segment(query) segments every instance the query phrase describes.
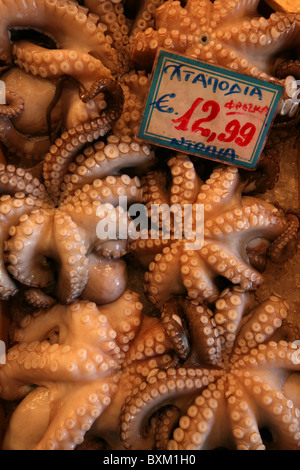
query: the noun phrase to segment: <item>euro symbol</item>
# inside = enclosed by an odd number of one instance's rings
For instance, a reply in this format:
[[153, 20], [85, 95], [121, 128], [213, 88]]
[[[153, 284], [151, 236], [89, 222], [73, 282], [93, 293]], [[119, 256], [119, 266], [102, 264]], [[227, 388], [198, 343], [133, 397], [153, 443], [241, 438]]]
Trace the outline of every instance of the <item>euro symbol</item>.
[[[176, 94], [172, 93], [170, 94], [166, 94], [164, 95], [156, 101], [150, 104], [154, 106], [154, 109], [159, 109], [157, 110], [163, 113], [172, 113], [174, 112], [174, 108], [170, 107], [167, 105], [169, 101], [168, 97], [171, 98], [175, 98], [176, 96]], [[167, 104], [162, 104], [165, 103]]]

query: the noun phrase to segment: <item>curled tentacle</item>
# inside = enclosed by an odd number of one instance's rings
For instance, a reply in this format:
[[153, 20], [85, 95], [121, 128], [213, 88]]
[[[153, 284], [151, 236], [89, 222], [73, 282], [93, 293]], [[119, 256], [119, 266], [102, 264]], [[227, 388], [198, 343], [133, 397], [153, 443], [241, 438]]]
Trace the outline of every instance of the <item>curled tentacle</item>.
[[184, 316], [182, 312], [182, 302], [178, 301], [178, 297], [170, 300], [165, 303], [162, 309], [162, 313], [161, 317], [165, 330], [178, 357], [184, 360], [189, 356], [191, 351], [190, 344], [190, 338], [189, 331], [184, 324]]
[[121, 436], [124, 446], [128, 449], [136, 448], [137, 441], [141, 448], [146, 449], [148, 444], [147, 438], [143, 438], [143, 430], [145, 421], [151, 416], [151, 412], [155, 409], [171, 402], [175, 397], [177, 398], [183, 395], [192, 394], [200, 390], [214, 380], [217, 374], [206, 369], [196, 369], [192, 370], [183, 368], [176, 370], [172, 368], [165, 371], [152, 371], [146, 381], [132, 391], [132, 393], [126, 400], [120, 416]]
[[[18, 289], [17, 285], [8, 274], [5, 264], [4, 250], [6, 242], [10, 235], [13, 235], [16, 225], [21, 217], [27, 217], [27, 215], [35, 209], [40, 208], [42, 204], [39, 200], [33, 197], [28, 197], [23, 193], [16, 193], [15, 198], [8, 195], [2, 196], [0, 199], [0, 221], [1, 225], [0, 246], [0, 251], [1, 255], [0, 260], [0, 297], [3, 299], [7, 299], [16, 293]], [[12, 260], [15, 261], [14, 257]]]
[[275, 70], [275, 74], [277, 78], [283, 79], [289, 76], [292, 76], [296, 78], [296, 79], [300, 79], [300, 62], [299, 58], [294, 60], [285, 60], [280, 62], [277, 66]]
[[261, 273], [264, 272], [266, 265], [266, 254], [268, 247], [264, 243], [261, 250], [259, 247], [249, 247], [248, 245], [246, 251], [249, 261], [254, 268]]
[[268, 256], [271, 261], [278, 264], [284, 263], [293, 256], [297, 247], [299, 226], [300, 225], [299, 220], [297, 216], [290, 213], [287, 217], [287, 225], [283, 232], [273, 241], [268, 250]]
[[6, 90], [6, 104], [0, 104], [0, 116], [9, 119], [19, 116], [23, 112], [24, 108], [24, 101], [21, 96], [14, 92], [9, 90]]
[[137, 140], [128, 136], [118, 137], [114, 135], [107, 136], [106, 145], [102, 140], [94, 144], [85, 148], [82, 153], [78, 155], [68, 168], [68, 173], [64, 176], [64, 181], [61, 186], [62, 194], [71, 194], [77, 189], [86, 184], [91, 184], [96, 178], [103, 178], [121, 173], [123, 169], [127, 169], [134, 167], [135, 174], [141, 174], [152, 166], [155, 162], [154, 152], [148, 145], [139, 143]]
[[15, 279], [24, 284], [30, 286], [43, 288], [48, 287], [54, 284], [55, 280], [54, 272], [47, 256], [50, 250], [52, 234], [53, 216], [54, 214], [53, 209], [48, 210], [42, 209], [37, 210], [33, 210], [30, 214], [26, 214], [20, 219], [19, 224], [15, 227], [10, 239], [6, 242], [5, 247], [9, 264], [7, 268], [9, 272]]
[[[44, 155], [49, 149], [50, 141], [48, 136], [43, 136], [29, 137], [23, 134], [16, 129], [15, 128], [10, 121], [5, 120], [5, 122], [0, 120], [0, 140], [10, 152], [16, 156], [26, 159], [28, 160], [31, 167], [33, 161], [41, 161], [41, 155]], [[22, 163], [25, 164], [24, 160]]]
[[[52, 111], [52, 121], [48, 126], [47, 119], [47, 109], [55, 93], [56, 87], [54, 83], [49, 79], [42, 78], [31, 73], [27, 73], [17, 67], [13, 67], [6, 73], [1, 78], [5, 84], [7, 95], [18, 96], [22, 106], [19, 113], [12, 113], [8, 116], [3, 115], [1, 120], [0, 131], [3, 142], [12, 155], [27, 159], [40, 160], [47, 152], [50, 146], [50, 142], [47, 132], [56, 136], [62, 123], [62, 108], [60, 100]], [[9, 107], [3, 105], [4, 110]], [[47, 131], [50, 126], [51, 132]]]
[[61, 48], [68, 48], [71, 43], [74, 50], [87, 54], [91, 53], [99, 58], [104, 65], [115, 72], [118, 67], [118, 63], [115, 49], [111, 45], [111, 39], [109, 35], [104, 34], [105, 29], [104, 25], [98, 22], [98, 18], [88, 12], [87, 8], [68, 0], [58, 4], [54, 1], [49, 0], [36, 2], [32, 0], [28, 0], [24, 3], [17, 3], [14, 1], [7, 2], [2, 6], [0, 35], [1, 39], [0, 55], [0, 59], [8, 64], [12, 62], [12, 56], [11, 45], [8, 32], [9, 28], [15, 26], [31, 28], [44, 32], [49, 35], [58, 43]]
[[[7, 269], [14, 278], [26, 285], [41, 288], [51, 288], [57, 281], [56, 296], [64, 303], [70, 303], [78, 297], [86, 285], [88, 278], [88, 260], [85, 256], [86, 250], [77, 227], [68, 215], [58, 211], [54, 215], [54, 209], [33, 211], [28, 215], [26, 214], [15, 229], [12, 237], [6, 242], [5, 247], [9, 264]], [[54, 274], [57, 270], [58, 280]]]
[[56, 299], [46, 294], [46, 293], [39, 289], [35, 288], [32, 288], [25, 291], [24, 295], [27, 303], [32, 306], [36, 308], [51, 308], [57, 303]]
[[180, 416], [180, 410], [176, 407], [172, 405], [169, 405], [164, 408], [158, 412], [159, 414], [156, 425], [156, 435], [155, 433], [156, 441], [155, 448], [158, 450], [165, 450], [173, 430], [177, 423]]
[[103, 92], [108, 95], [108, 106], [104, 113], [104, 115], [82, 125], [78, 125], [74, 128], [68, 130], [61, 135], [61, 138], [57, 139], [46, 156], [43, 168], [43, 174], [45, 185], [56, 200], [59, 193], [59, 188], [68, 167], [76, 154], [83, 148], [86, 143], [96, 140], [101, 136], [103, 137], [112, 127], [113, 124], [120, 114], [123, 106], [123, 97], [121, 88], [113, 79], [99, 81], [97, 89], [99, 93]]

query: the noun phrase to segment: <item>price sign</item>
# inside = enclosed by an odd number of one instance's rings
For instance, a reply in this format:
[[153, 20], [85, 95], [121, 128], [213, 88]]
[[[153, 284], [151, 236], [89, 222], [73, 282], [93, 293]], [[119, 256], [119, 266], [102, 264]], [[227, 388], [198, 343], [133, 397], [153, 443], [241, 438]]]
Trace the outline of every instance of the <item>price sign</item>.
[[274, 118], [283, 91], [283, 87], [234, 72], [234, 71], [166, 51], [160, 50], [157, 57], [150, 88], [138, 135], [140, 139], [183, 152], [250, 169], [255, 168]]

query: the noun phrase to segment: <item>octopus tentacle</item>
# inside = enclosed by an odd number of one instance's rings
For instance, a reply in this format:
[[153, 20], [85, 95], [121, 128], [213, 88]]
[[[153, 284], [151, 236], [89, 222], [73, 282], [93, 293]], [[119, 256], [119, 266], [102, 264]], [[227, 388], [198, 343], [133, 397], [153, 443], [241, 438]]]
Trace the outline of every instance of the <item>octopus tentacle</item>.
[[299, 225], [299, 221], [298, 217], [292, 214], [288, 214], [287, 219], [287, 225], [285, 229], [273, 242], [270, 246], [268, 250], [268, 256], [270, 260], [274, 263], [281, 263], [288, 259], [292, 256], [296, 249], [296, 244], [298, 235]]
[[183, 207], [185, 203], [186, 204], [192, 203], [198, 195], [202, 181], [201, 181], [196, 172], [194, 166], [187, 155], [183, 154], [179, 154], [177, 158], [173, 158], [168, 161], [168, 165], [170, 169], [172, 177], [172, 182], [170, 202], [173, 204], [179, 204]]
[[7, 148], [10, 152], [16, 156], [24, 158], [29, 160], [29, 162], [38, 160], [39, 162], [41, 159], [41, 155], [44, 155], [49, 149], [50, 141], [48, 136], [41, 136], [31, 137], [23, 134], [16, 129], [10, 121], [0, 119], [0, 138], [2, 142]]
[[225, 204], [230, 206], [234, 206], [236, 201], [240, 196], [245, 183], [240, 176], [237, 168], [222, 166], [217, 166], [212, 172], [209, 179], [201, 186], [201, 190], [197, 196], [196, 203], [199, 204], [204, 204], [204, 211], [206, 215], [213, 211], [214, 213]]
[[13, 197], [7, 195], [0, 198], [0, 215], [1, 225], [0, 250], [2, 253], [0, 260], [0, 295], [2, 299], [8, 299], [9, 297], [17, 292], [17, 287], [15, 283], [8, 274], [4, 262], [4, 249], [6, 241], [9, 237], [9, 235], [13, 235], [15, 229], [14, 227], [22, 216], [26, 217], [31, 211], [37, 208], [41, 208], [42, 202], [32, 196], [28, 197], [22, 193], [18, 193]]
[[28, 159], [35, 160], [41, 160], [41, 157], [49, 150], [50, 142], [48, 132], [57, 135], [58, 130], [62, 122], [62, 116], [61, 101], [58, 102], [52, 114], [52, 121], [48, 127], [46, 116], [48, 107], [55, 92], [55, 85], [50, 80], [31, 75], [16, 67], [12, 67], [9, 71], [4, 74], [1, 78], [4, 82], [8, 93], [17, 94], [23, 102], [22, 113], [16, 116], [12, 115], [9, 119], [2, 115], [0, 129], [3, 142], [9, 151], [17, 156]]
[[181, 295], [185, 293], [185, 289], [182, 284], [180, 275], [177, 271], [178, 262], [182, 253], [182, 247], [177, 242], [168, 247], [163, 248], [162, 252], [156, 255], [154, 261], [150, 263], [148, 270], [145, 274], [145, 280], [144, 289], [150, 301], [158, 307], [161, 307], [170, 295]]
[[280, 62], [277, 66], [275, 70], [275, 74], [278, 78], [283, 79], [290, 76], [294, 77], [299, 80], [300, 76], [300, 63], [299, 59], [294, 59], [296, 60], [284, 60]]
[[218, 297], [218, 290], [214, 284], [213, 280], [211, 278], [211, 273], [209, 268], [205, 264], [205, 256], [203, 256], [204, 248], [201, 249], [201, 257], [200, 255], [200, 251], [194, 250], [188, 250], [187, 244], [184, 242], [184, 251], [181, 257], [181, 270], [182, 282], [187, 292], [188, 298], [195, 300], [206, 302], [212, 302]]
[[164, 2], [161, 0], [152, 0], [150, 1], [143, 1], [139, 6], [137, 14], [132, 25], [130, 29], [129, 42], [133, 42], [136, 35], [140, 32], [144, 31], [148, 28], [154, 26], [154, 17], [156, 9]]
[[[195, 392], [214, 380], [216, 374], [212, 373], [206, 369], [197, 369], [193, 370], [181, 368], [177, 370], [171, 368], [166, 371], [158, 371], [156, 373], [151, 373], [147, 381], [142, 383], [138, 388], [134, 389], [130, 397], [125, 401], [120, 418], [121, 436], [125, 447], [129, 449], [136, 446], [136, 438], [140, 441], [142, 448], [147, 448], [147, 439], [144, 443], [142, 432], [144, 417], [144, 410], [150, 414], [153, 408], [168, 402], [176, 395]], [[134, 413], [131, 412], [134, 408]]]
[[[55, 0], [43, 0], [37, 3], [31, 0], [26, 0], [25, 4], [16, 4], [10, 1], [5, 3], [2, 7], [1, 18], [1, 44], [0, 59], [11, 63], [11, 48], [7, 32], [9, 27], [16, 26], [24, 26], [41, 30], [45, 30], [49, 35], [54, 37], [60, 47], [67, 48], [69, 44], [72, 44], [72, 48], [86, 53], [92, 52], [102, 59], [103, 64], [112, 70], [117, 70], [117, 59], [115, 51], [110, 44], [109, 37], [104, 35], [104, 29], [102, 24], [98, 22], [98, 18], [91, 14], [87, 14], [86, 9], [67, 0], [62, 3], [60, 3]], [[79, 40], [77, 33], [79, 29], [81, 33]]]
[[[276, 231], [279, 235], [285, 229], [288, 223], [283, 216], [283, 212], [264, 201], [261, 201], [247, 196], [243, 198], [243, 202], [240, 208], [233, 211], [227, 211], [215, 217], [211, 217], [209, 223], [205, 223], [205, 232], [206, 236], [213, 238], [222, 234], [227, 235], [230, 233], [233, 237], [241, 230], [245, 229], [250, 229], [245, 237], [245, 241], [247, 244], [247, 239], [255, 239], [259, 233], [261, 233], [261, 237], [270, 236], [270, 232], [274, 232], [274, 237], [276, 237]], [[215, 228], [210, 229], [211, 225]]]
[[[81, 83], [85, 83], [85, 81], [96, 81], [102, 79], [108, 79], [112, 77], [111, 70], [104, 66], [102, 62], [89, 54], [71, 49], [50, 50], [26, 41], [21, 41], [14, 44], [12, 49], [12, 53], [15, 59], [15, 64], [33, 75], [38, 75], [43, 78], [56, 79], [66, 75], [75, 79]], [[87, 72], [88, 69], [90, 73], [90, 78]]]
[[46, 432], [41, 440], [34, 448], [34, 450], [74, 450], [77, 445], [81, 444], [84, 440], [84, 436], [92, 426], [94, 422], [103, 411], [109, 406], [112, 394], [116, 393], [117, 383], [111, 379], [107, 378], [105, 385], [95, 387], [93, 395], [90, 393], [90, 386], [80, 387], [80, 395], [75, 385], [73, 392], [68, 395], [68, 399], [64, 400], [62, 404], [64, 408], [64, 417], [65, 421], [62, 424], [62, 418], [59, 413], [53, 418]]
[[221, 378], [214, 384], [209, 385], [193, 402], [188, 408], [186, 414], [180, 418], [178, 427], [174, 430], [173, 435], [167, 446], [168, 450], [186, 449], [191, 450], [204, 450], [211, 447], [214, 448], [218, 446], [219, 435], [216, 431], [212, 442], [210, 442], [215, 423], [218, 418], [222, 419], [222, 412], [223, 396], [221, 392], [225, 380]]
[[[269, 383], [258, 376], [252, 377], [248, 377], [246, 373], [243, 373], [243, 384], [248, 392], [255, 391], [254, 400], [259, 407], [265, 403], [270, 403], [270, 406], [265, 410], [266, 414], [266, 418], [265, 419], [272, 434], [273, 442], [273, 446], [280, 441], [280, 447], [287, 450], [295, 450], [299, 448], [299, 418], [300, 410], [293, 405], [292, 401], [286, 398], [284, 394], [277, 391]], [[276, 410], [283, 409], [285, 410], [285, 419], [283, 420]]]
[[53, 234], [54, 238], [60, 265], [58, 275], [58, 280], [56, 292], [57, 298], [63, 303], [70, 303], [80, 296], [88, 281], [88, 259], [85, 255], [87, 250], [82, 239], [78, 228], [69, 216], [58, 210], [54, 217], [54, 229]]
[[[158, 229], [162, 227], [163, 211], [158, 214], [159, 219], [157, 219], [157, 214], [154, 213], [153, 206], [168, 207], [170, 200], [169, 195], [165, 188], [166, 186], [166, 178], [162, 171], [149, 171], [141, 180], [143, 188], [143, 202], [147, 209], [149, 219], [158, 226]], [[162, 238], [159, 233], [154, 233], [155, 229], [151, 226], [150, 230], [146, 233], [141, 232], [140, 236], [137, 240], [131, 241], [130, 248], [141, 264], [146, 268], [154, 261], [155, 257], [159, 253], [170, 244], [172, 238], [172, 234], [170, 239]]]
[[[171, 361], [171, 356], [168, 354], [171, 349], [171, 344], [160, 321], [156, 318], [152, 317], [145, 317], [138, 336], [127, 353], [124, 365], [129, 367], [138, 360], [140, 361], [147, 360], [158, 355], [165, 355], [161, 367], [166, 367], [166, 364]], [[153, 338], [149, 341], [149, 335]]]
[[[76, 225], [69, 216], [58, 211], [54, 214], [54, 210], [35, 210], [23, 216], [10, 239], [4, 244], [9, 264], [7, 270], [16, 279], [26, 285], [42, 288], [53, 286], [56, 281], [52, 264], [58, 262], [57, 298], [64, 303], [70, 303], [78, 297], [86, 285], [88, 278], [88, 260], [85, 256], [86, 249]], [[42, 247], [37, 251], [36, 245]]]
[[106, 134], [111, 128], [114, 122], [118, 117], [122, 108], [122, 93], [120, 88], [117, 83], [112, 80], [103, 80], [99, 86], [99, 90], [109, 94], [109, 104], [104, 116], [91, 121], [83, 125], [79, 125], [74, 128], [68, 130], [62, 134], [60, 138], [56, 140], [54, 145], [50, 148], [50, 152], [46, 155], [43, 170], [44, 183], [50, 193], [52, 193], [54, 198], [58, 198], [59, 187], [67, 170], [69, 164], [74, 157], [84, 146], [87, 142], [91, 142]]
[[156, 438], [155, 447], [158, 450], [166, 450], [168, 442], [174, 426], [175, 426], [180, 416], [180, 412], [178, 408], [172, 405], [169, 405], [159, 411], [159, 414], [156, 425], [156, 429], [155, 440]]
[[21, 96], [14, 92], [9, 90], [6, 90], [6, 104], [0, 104], [0, 116], [5, 118], [8, 119], [19, 116], [23, 112], [24, 108], [24, 102]]
[[[119, 239], [123, 239], [127, 241], [130, 236], [128, 232], [129, 228], [130, 219], [127, 212], [120, 206], [115, 207], [110, 204], [100, 204], [97, 200], [94, 204], [90, 205], [83, 201], [79, 201], [74, 205], [70, 203], [60, 208], [64, 214], [69, 215], [78, 228], [85, 243], [88, 255], [94, 250], [103, 255], [106, 247], [114, 241], [121, 246]], [[107, 224], [108, 228], [104, 225]], [[112, 245], [110, 250], [112, 250]]]
[[76, 190], [74, 194], [66, 195], [63, 200], [62, 205], [65, 206], [70, 203], [70, 204], [75, 205], [84, 201], [92, 203], [97, 201], [102, 204], [106, 204], [119, 205], [119, 198], [123, 196], [127, 198], [127, 203], [130, 204], [141, 201], [142, 197], [142, 190], [139, 178], [137, 177], [131, 178], [127, 175], [123, 174], [122, 176], [108, 176], [104, 179], [97, 179], [93, 180], [92, 184], [86, 184], [80, 189]]
[[238, 286], [234, 286], [230, 289], [226, 288], [220, 295], [218, 299], [215, 303], [214, 315], [214, 319], [222, 347], [221, 351], [217, 351], [217, 360], [215, 363], [220, 366], [228, 361], [231, 354], [241, 327], [243, 319], [247, 313], [254, 305], [254, 301], [249, 292], [249, 291], [243, 289]]
[[[193, 363], [195, 355], [200, 363], [209, 364], [215, 364], [221, 349], [220, 342], [215, 320], [212, 311], [206, 307], [195, 302], [182, 298], [174, 298], [166, 302], [162, 310], [162, 320], [173, 346], [179, 357], [186, 361], [184, 364]], [[186, 330], [182, 335], [182, 322]]]
[[89, 9], [92, 12], [96, 13], [99, 17], [100, 21], [107, 27], [107, 33], [111, 38], [113, 47], [115, 48], [119, 63], [122, 65], [122, 70], [127, 71], [130, 67], [128, 59], [128, 44], [129, 40], [128, 36], [129, 30], [127, 23], [127, 20], [124, 14], [124, 8], [121, 2], [112, 2], [105, 0], [98, 1], [92, 0], [85, 0], [85, 4]]
[[[290, 306], [280, 296], [273, 294], [268, 299], [261, 303], [259, 309], [256, 309], [251, 317], [239, 332], [239, 337], [236, 346], [238, 348], [243, 348], [244, 353], [246, 348], [256, 348], [259, 344], [267, 342], [272, 336], [275, 330], [279, 328], [286, 317]], [[238, 354], [237, 349], [234, 353]], [[261, 327], [261, 323], [263, 323], [263, 328]]]
[[83, 153], [77, 156], [73, 163], [69, 166], [68, 171], [61, 186], [62, 195], [69, 194], [86, 184], [90, 184], [96, 179], [119, 174], [123, 168], [126, 170], [134, 166], [137, 174], [147, 169], [155, 162], [154, 153], [146, 144], [140, 145], [136, 140], [129, 137], [120, 138], [116, 136], [112, 135], [107, 137], [107, 141], [106, 145], [102, 141], [95, 144], [84, 149]]
[[50, 308], [54, 306], [57, 302], [57, 300], [44, 292], [42, 290], [35, 288], [30, 288], [25, 291], [24, 296], [28, 304], [36, 308]]
[[34, 177], [31, 172], [25, 169], [11, 165], [0, 164], [0, 191], [1, 193], [5, 192], [5, 194], [13, 195], [17, 192], [22, 192], [28, 196], [33, 196], [40, 199], [46, 199], [45, 190], [44, 186], [39, 179]]
[[165, 204], [163, 203], [169, 204], [170, 200], [168, 193], [166, 189], [166, 177], [162, 171], [149, 171], [143, 178], [143, 182], [144, 192], [143, 201], [148, 208], [150, 208], [151, 204]]
[[[54, 273], [46, 259], [47, 255], [50, 251], [52, 231], [52, 226], [54, 210], [40, 209], [38, 210], [32, 210], [30, 214], [25, 214], [20, 218], [19, 223], [14, 229], [13, 234], [11, 230], [11, 237], [5, 244], [5, 249], [9, 264], [7, 268], [8, 272], [17, 280], [26, 285], [37, 287], [48, 287], [54, 283]], [[37, 246], [42, 247], [37, 251]]]
[[[116, 394], [113, 396], [111, 404], [103, 414], [95, 423], [91, 431], [93, 435], [103, 438], [111, 448], [124, 450], [124, 446], [120, 440], [119, 433], [119, 417], [121, 409], [125, 400], [132, 390], [141, 384], [154, 369], [163, 369], [173, 365], [171, 346], [166, 336], [159, 319], [145, 315], [143, 317], [135, 339], [130, 346], [124, 339], [124, 344], [123, 349], [125, 353], [122, 372]], [[154, 428], [155, 422], [151, 420], [149, 432], [150, 441], [154, 443]], [[123, 331], [125, 334], [126, 328], [125, 324]]]
[[[31, 383], [40, 388], [46, 410], [38, 418], [37, 423], [42, 431], [35, 431], [30, 443], [33, 449], [72, 449], [82, 441], [85, 434], [96, 420], [101, 419], [102, 412], [109, 406], [117, 391], [117, 385], [121, 377], [120, 367], [140, 325], [143, 307], [136, 293], [127, 290], [116, 303], [98, 307], [95, 303], [87, 301], [74, 302], [69, 306], [56, 305], [52, 308], [40, 310], [34, 316], [28, 315], [22, 320], [21, 327], [15, 330], [15, 340], [20, 342], [8, 351], [7, 363], [0, 371], [0, 396], [22, 398], [30, 389]], [[24, 408], [20, 410], [19, 419], [29, 416], [24, 402]], [[34, 399], [35, 391], [24, 399], [27, 403]], [[7, 441], [12, 442], [14, 429], [10, 429]]]
[[[257, 422], [255, 418], [255, 409], [249, 398], [246, 386], [246, 390], [241, 388], [238, 379], [241, 377], [231, 377], [229, 386], [228, 411], [233, 420], [231, 427], [231, 431], [234, 439], [237, 450], [265, 450], [265, 446], [262, 440], [259, 430]], [[242, 431], [240, 423], [246, 423]]]
[[233, 284], [239, 284], [244, 289], [254, 290], [260, 286], [264, 279], [260, 272], [253, 268], [238, 254], [227, 254], [225, 245], [220, 243], [216, 243], [205, 243], [203, 248], [201, 250], [201, 256], [210, 267], [214, 270], [216, 274], [220, 275], [228, 279]]
[[188, 330], [185, 328], [183, 315], [181, 309], [182, 311], [182, 307], [178, 301], [178, 297], [168, 300], [163, 306], [161, 310], [161, 319], [167, 334], [177, 355], [181, 359], [186, 360], [189, 355], [191, 350], [190, 343], [188, 335]]
[[122, 88], [124, 96], [124, 103], [123, 110], [120, 117], [118, 118], [113, 127], [114, 135], [123, 136], [127, 135], [133, 137], [138, 134], [139, 124], [143, 114], [144, 104], [148, 92], [149, 82], [149, 78], [146, 72], [133, 70], [121, 77], [119, 82]]

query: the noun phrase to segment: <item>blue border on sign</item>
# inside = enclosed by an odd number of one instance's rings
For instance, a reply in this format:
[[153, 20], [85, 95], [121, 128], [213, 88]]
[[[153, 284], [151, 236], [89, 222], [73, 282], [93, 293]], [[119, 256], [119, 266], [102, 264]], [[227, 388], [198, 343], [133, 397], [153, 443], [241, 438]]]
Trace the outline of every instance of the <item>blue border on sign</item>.
[[[145, 107], [143, 116], [138, 134], [138, 138], [152, 142], [157, 145], [161, 144], [162, 146], [167, 147], [192, 154], [219, 161], [225, 162], [250, 169], [254, 168], [261, 153], [283, 91], [281, 86], [238, 73], [215, 65], [199, 61], [179, 54], [175, 54], [165, 50], [160, 50], [158, 55], [157, 62]], [[240, 83], [259, 87], [263, 90], [273, 93], [273, 97], [270, 104], [269, 111], [265, 118], [254, 150], [250, 158], [246, 161], [242, 159], [237, 155], [235, 159], [223, 157], [219, 155], [217, 156], [206, 151], [194, 151], [186, 145], [174, 143], [170, 145], [173, 138], [170, 138], [149, 132], [148, 130], [154, 108], [152, 104], [156, 99], [160, 86], [163, 75], [163, 71], [169, 60], [171, 64], [183, 63], [192, 67], [201, 72], [208, 72], [219, 77], [228, 78]]]

